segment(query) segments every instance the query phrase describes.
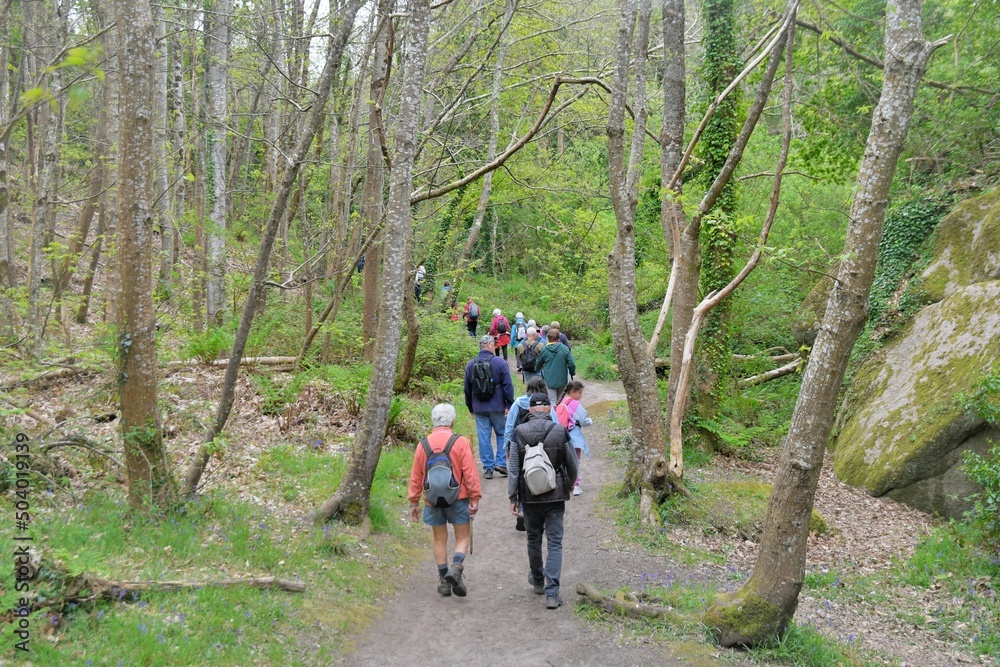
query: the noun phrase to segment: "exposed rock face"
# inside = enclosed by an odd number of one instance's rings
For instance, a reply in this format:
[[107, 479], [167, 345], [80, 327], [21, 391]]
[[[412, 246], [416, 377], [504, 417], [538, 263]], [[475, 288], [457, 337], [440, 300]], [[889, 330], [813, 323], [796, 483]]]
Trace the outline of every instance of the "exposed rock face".
[[837, 273], [837, 265], [834, 265], [814, 286], [796, 312], [792, 325], [792, 333], [797, 343], [801, 346], [812, 347], [818, 334], [820, 325], [825, 314], [828, 300], [834, 284], [832, 276]]
[[935, 302], [920, 311], [902, 334], [860, 370], [851, 389], [856, 403], [835, 441], [834, 470], [841, 480], [878, 496], [886, 494], [922, 510], [957, 518], [970, 505], [963, 499], [977, 490], [960, 469], [966, 449], [984, 453], [992, 440], [1000, 439], [1000, 430], [961, 410], [954, 399], [957, 393], [967, 391], [1000, 360], [1000, 189], [965, 203], [943, 221], [936, 235], [934, 260], [923, 275], [924, 289]]

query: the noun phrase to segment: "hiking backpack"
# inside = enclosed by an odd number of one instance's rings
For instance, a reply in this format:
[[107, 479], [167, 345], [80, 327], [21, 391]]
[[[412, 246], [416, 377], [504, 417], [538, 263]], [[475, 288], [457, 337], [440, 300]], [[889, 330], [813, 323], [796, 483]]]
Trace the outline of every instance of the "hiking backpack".
[[526, 325], [522, 322], [515, 325], [515, 339], [519, 341], [523, 341], [527, 337], [526, 329]]
[[575, 424], [574, 420], [572, 420], [570, 416], [566, 398], [564, 398], [555, 409], [558, 422], [568, 430], [572, 429]]
[[537, 348], [538, 344], [537, 342], [533, 345], [527, 346], [521, 354], [521, 366], [523, 370], [532, 373], [536, 372], [536, 363], [538, 356]]
[[468, 310], [468, 317], [470, 321], [478, 321], [480, 314], [480, 310], [478, 305], [474, 303], [470, 303]]
[[[525, 451], [523, 475], [527, 488], [533, 495], [538, 496], [551, 492], [556, 489], [556, 470], [544, 449], [543, 442], [539, 441], [536, 445], [527, 445]], [[548, 436], [555, 424], [551, 424], [542, 439]]]
[[450, 457], [450, 452], [454, 443], [461, 436], [452, 433], [443, 451], [435, 453], [432, 450], [426, 437], [421, 440], [427, 459], [426, 463], [424, 487], [424, 494], [427, 501], [431, 506], [439, 508], [448, 508], [458, 500], [460, 486], [455, 478]]
[[498, 334], [502, 335], [508, 333], [509, 329], [509, 324], [506, 318], [501, 318], [497, 324], [497, 330]]
[[480, 401], [489, 401], [493, 396], [495, 392], [495, 386], [493, 378], [492, 369], [490, 361], [480, 359], [473, 365], [471, 377], [471, 384], [474, 397]]

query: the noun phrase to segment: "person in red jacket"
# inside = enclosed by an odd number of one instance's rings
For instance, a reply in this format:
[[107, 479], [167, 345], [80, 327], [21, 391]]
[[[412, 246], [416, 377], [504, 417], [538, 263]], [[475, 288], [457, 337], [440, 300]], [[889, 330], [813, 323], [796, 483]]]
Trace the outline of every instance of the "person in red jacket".
[[502, 311], [496, 308], [493, 312], [493, 317], [489, 333], [496, 341], [496, 349], [495, 353], [498, 357], [502, 354], [504, 360], [508, 360], [508, 347], [511, 339], [510, 332], [511, 327], [508, 319], [502, 315]]
[[[453, 593], [463, 598], [468, 592], [462, 577], [465, 555], [471, 543], [471, 519], [477, 512], [482, 495], [478, 473], [470, 442], [466, 437], [459, 436], [453, 444], [449, 454], [453, 476], [460, 488], [457, 501], [445, 508], [431, 506], [425, 499], [423, 514], [423, 521], [432, 527], [434, 544], [433, 548], [439, 576], [438, 593], [445, 598]], [[433, 453], [443, 452], [453, 434], [452, 427], [456, 418], [456, 410], [451, 404], [438, 404], [431, 410], [433, 429], [426, 439]], [[420, 519], [419, 501], [423, 492], [427, 466], [427, 456], [423, 446], [417, 446], [413, 460], [408, 491], [411, 519], [415, 522]], [[449, 523], [453, 525], [455, 539], [453, 563], [449, 569], [447, 548]]]

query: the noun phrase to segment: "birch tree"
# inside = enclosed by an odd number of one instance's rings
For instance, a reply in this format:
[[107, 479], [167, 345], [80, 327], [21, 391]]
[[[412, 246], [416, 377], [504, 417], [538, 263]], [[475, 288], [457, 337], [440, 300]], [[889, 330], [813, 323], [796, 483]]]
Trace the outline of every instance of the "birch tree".
[[121, 416], [130, 504], [137, 508], [147, 504], [162, 507], [171, 502], [175, 491], [162, 439], [157, 402], [156, 329], [152, 295], [153, 273], [151, 252], [153, 236], [152, 181], [155, 171], [153, 142], [154, 104], [154, 64], [155, 32], [148, 0], [115, 0], [119, 48], [118, 59], [121, 76], [118, 216], [120, 220], [117, 257], [121, 294], [116, 345]]
[[375, 359], [361, 423], [348, 457], [346, 469], [340, 485], [329, 500], [308, 515], [307, 520], [324, 521], [339, 516], [349, 523], [364, 523], [368, 517], [371, 487], [385, 438], [402, 330], [404, 293], [407, 289], [406, 254], [412, 232], [411, 193], [413, 186], [413, 171], [430, 23], [430, 0], [411, 0], [408, 13], [400, 105], [392, 134], [393, 156], [386, 216], [385, 249], [381, 293], [382, 310], [375, 343]]
[[756, 645], [784, 632], [795, 611], [804, 578], [810, 515], [847, 362], [865, 321], [891, 182], [912, 120], [914, 96], [933, 50], [947, 42], [947, 38], [930, 44], [922, 34], [920, 0], [889, 0], [886, 15], [885, 48], [885, 77], [858, 174], [843, 257], [805, 373], [772, 488], [758, 557], [749, 580], [733, 596], [718, 598], [702, 619], [723, 646]]

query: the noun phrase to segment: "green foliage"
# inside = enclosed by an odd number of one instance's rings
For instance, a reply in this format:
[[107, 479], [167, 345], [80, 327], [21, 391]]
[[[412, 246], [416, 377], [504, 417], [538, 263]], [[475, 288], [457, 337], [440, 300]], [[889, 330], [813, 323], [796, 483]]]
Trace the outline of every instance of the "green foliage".
[[984, 530], [994, 543], [1000, 547], [1000, 443], [993, 445], [987, 456], [982, 456], [973, 452], [966, 452], [965, 459], [962, 469], [969, 478], [981, 486], [983, 490], [974, 496], [974, 506], [968, 518], [982, 526]]
[[[478, 343], [471, 338], [463, 321], [453, 322], [440, 314], [434, 313], [420, 316], [420, 338], [418, 342], [412, 377], [429, 388], [438, 384], [464, 378], [465, 365], [478, 353]], [[513, 323], [513, 316], [508, 317]]]
[[[923, 300], [906, 289], [912, 275], [911, 268], [919, 256], [918, 251], [947, 211], [947, 206], [941, 200], [928, 196], [919, 196], [893, 206], [886, 215], [883, 233], [879, 248], [877, 269], [870, 294], [870, 307], [869, 320], [875, 327], [884, 327], [901, 318], [905, 320], [923, 304]], [[902, 294], [908, 294], [909, 298], [904, 300]]]
[[184, 345], [183, 352], [184, 357], [190, 359], [197, 359], [207, 364], [219, 358], [232, 347], [234, 336], [228, 329], [221, 327], [215, 327], [199, 332], [192, 332]]
[[793, 665], [797, 667], [827, 667], [831, 665], [858, 667], [865, 667], [879, 663], [864, 656], [860, 649], [850, 644], [854, 641], [853, 635], [844, 639], [847, 643], [841, 643], [821, 633], [812, 624], [800, 625], [793, 622], [789, 624], [785, 634], [780, 638], [769, 644], [749, 649], [748, 653], [754, 661], [767, 664]]
[[609, 346], [600, 346], [597, 340], [593, 342], [574, 345], [572, 351], [578, 374], [581, 378], [603, 381], [611, 381], [619, 378], [619, 374], [613, 367], [615, 363], [613, 350]]

